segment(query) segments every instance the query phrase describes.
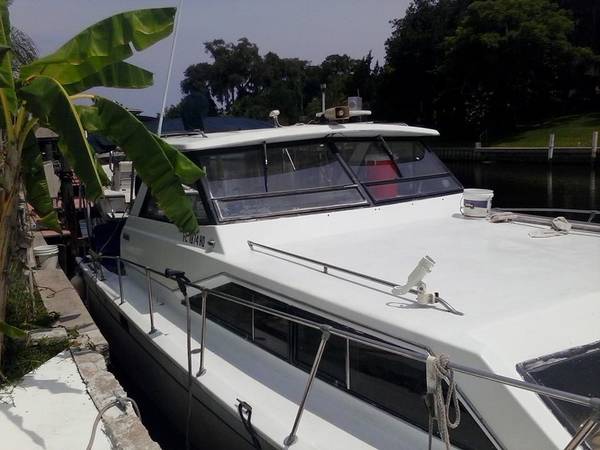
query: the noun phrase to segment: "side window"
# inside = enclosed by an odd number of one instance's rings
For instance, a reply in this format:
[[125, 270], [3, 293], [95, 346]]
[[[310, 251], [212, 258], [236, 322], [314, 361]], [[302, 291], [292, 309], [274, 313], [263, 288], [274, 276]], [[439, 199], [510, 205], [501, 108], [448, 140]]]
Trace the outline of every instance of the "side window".
[[[359, 344], [350, 343], [350, 390], [356, 395], [425, 430], [428, 430], [428, 414], [424, 400], [426, 392], [426, 381], [425, 364], [423, 363]], [[495, 449], [495, 447], [461, 403], [461, 421], [459, 427], [450, 431], [451, 442], [458, 447], [471, 450], [490, 449]], [[451, 417], [455, 417], [455, 412], [452, 407], [450, 413]]]
[[[155, 199], [148, 190], [140, 212], [140, 217], [163, 222], [171, 223], [171, 222], [163, 211], [159, 206]], [[199, 224], [204, 225], [209, 224], [209, 219], [205, 208], [199, 193], [197, 190], [186, 187], [184, 187], [186, 196], [191, 202], [197, 219]]]
[[[428, 412], [425, 405], [426, 381], [425, 364], [368, 346], [352, 342], [333, 334], [327, 342], [317, 375], [321, 379], [424, 430], [428, 431]], [[208, 318], [220, 324], [302, 370], [309, 371], [312, 366], [321, 337], [320, 331], [255, 309], [253, 315], [251, 308], [210, 295], [208, 299]], [[229, 283], [215, 289], [235, 297], [322, 324], [337, 325], [331, 321], [276, 300], [256, 291], [234, 283]], [[454, 445], [467, 450], [487, 450], [496, 448], [461, 402], [461, 422], [458, 428], [450, 431], [451, 440]], [[201, 314], [201, 296], [197, 295], [190, 299], [192, 309]], [[454, 417], [455, 411], [451, 408], [450, 415]]]

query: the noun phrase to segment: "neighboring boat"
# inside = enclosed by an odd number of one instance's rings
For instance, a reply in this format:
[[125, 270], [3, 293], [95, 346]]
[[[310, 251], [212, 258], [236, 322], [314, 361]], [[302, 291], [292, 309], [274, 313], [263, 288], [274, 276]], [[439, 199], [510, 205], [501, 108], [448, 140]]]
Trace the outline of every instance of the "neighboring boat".
[[[460, 424], [448, 434], [453, 447], [468, 449], [552, 449], [564, 447], [584, 423], [590, 433], [577, 436], [592, 445], [594, 422], [586, 420], [600, 395], [600, 227], [576, 223], [545, 239], [533, 239], [529, 232], [549, 228], [542, 220], [504, 214], [501, 224], [460, 214], [463, 187], [421, 140], [439, 134], [432, 129], [368, 123], [329, 123], [169, 138], [169, 142], [207, 170], [207, 176], [188, 190], [201, 225], [197, 234], [183, 234], [165, 217], [143, 184], [121, 234], [120, 262], [112, 271], [99, 269], [96, 258], [80, 262], [87, 285], [89, 308], [111, 344], [111, 354], [164, 413], [182, 432], [190, 422], [190, 443], [198, 448], [399, 449], [427, 448], [431, 417], [424, 399], [439, 399], [439, 370], [454, 369], [460, 405]], [[449, 418], [438, 407], [436, 419], [452, 422], [457, 410], [449, 404]], [[436, 426], [433, 448], [444, 448]], [[448, 367], [440, 355], [449, 356]]]

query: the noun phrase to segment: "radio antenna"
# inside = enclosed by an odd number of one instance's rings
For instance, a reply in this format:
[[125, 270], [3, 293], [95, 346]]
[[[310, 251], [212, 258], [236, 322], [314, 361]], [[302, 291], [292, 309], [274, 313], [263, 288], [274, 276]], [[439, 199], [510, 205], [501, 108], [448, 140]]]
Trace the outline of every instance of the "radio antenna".
[[167, 76], [162, 102], [157, 131], [157, 135], [161, 137], [163, 125], [168, 92], [174, 59], [175, 52], [180, 19], [182, 12], [183, 0], [179, 0], [179, 5], [177, 9], [176, 14], [172, 44], [170, 58], [170, 62], [168, 68]]

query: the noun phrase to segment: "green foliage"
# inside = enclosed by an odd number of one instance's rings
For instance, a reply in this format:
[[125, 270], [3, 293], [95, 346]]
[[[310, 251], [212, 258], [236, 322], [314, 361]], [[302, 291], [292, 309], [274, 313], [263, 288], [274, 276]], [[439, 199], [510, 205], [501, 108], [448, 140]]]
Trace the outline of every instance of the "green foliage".
[[[0, 371], [2, 381], [10, 383], [17, 381], [27, 373], [36, 368], [63, 350], [67, 348], [69, 344], [67, 340], [52, 343], [43, 341], [34, 346], [29, 345], [27, 341], [23, 339], [26, 330], [49, 327], [56, 321], [57, 315], [47, 311], [38, 293], [32, 294], [28, 288], [28, 281], [23, 272], [24, 266], [14, 259], [9, 269], [9, 277], [10, 281], [6, 314], [6, 324], [17, 331], [16, 335], [17, 339], [11, 339], [5, 340], [6, 347]], [[1, 321], [0, 323], [0, 332], [4, 331]]]
[[55, 131], [59, 136], [58, 147], [76, 173], [85, 181], [86, 193], [92, 201], [102, 196], [102, 185], [94, 152], [88, 142], [78, 115], [66, 92], [59, 82], [52, 78], [45, 76], [37, 76], [20, 90], [20, 95], [27, 103], [27, 109], [39, 120], [41, 124]]
[[86, 29], [74, 37], [53, 53], [22, 68], [21, 75], [22, 79], [26, 79], [34, 75], [44, 75], [55, 79], [63, 85], [72, 85], [95, 76], [109, 66], [127, 59], [133, 55], [132, 45], [138, 52], [147, 48], [171, 34], [175, 12], [175, 8], [159, 8], [125, 12], [112, 16]]
[[181, 85], [183, 93], [188, 94], [180, 104], [171, 108], [169, 115], [173, 117], [185, 117], [185, 105], [191, 95], [205, 97], [211, 114], [212, 101], [216, 103], [222, 113], [263, 119], [267, 118], [270, 111], [277, 108], [281, 111], [280, 122], [287, 123], [314, 119], [314, 113], [320, 111], [321, 83], [327, 83], [327, 102], [328, 106], [345, 104], [347, 96], [355, 96], [359, 90], [368, 107], [375, 97], [375, 86], [379, 72], [378, 64], [373, 68], [373, 59], [370, 53], [364, 59], [353, 59], [346, 55], [330, 55], [318, 66], [296, 58], [281, 58], [272, 51], [261, 57], [257, 45], [242, 37], [235, 43], [227, 43], [220, 39], [205, 43], [205, 49], [212, 58], [213, 63], [198, 63], [187, 68]]
[[183, 232], [194, 232], [197, 227], [197, 222], [191, 206], [183, 191], [182, 184], [192, 184], [203, 175], [203, 171], [182, 154], [150, 132], [142, 123], [124, 108], [106, 99], [96, 96], [94, 100], [94, 106], [79, 107], [78, 112], [87, 130], [104, 135], [121, 148], [136, 164], [136, 169], [142, 179], [146, 181], [152, 193], [165, 213], [177, 223]]
[[577, 17], [583, 17], [584, 3], [577, 0], [478, 0], [414, 0], [403, 18], [393, 21], [393, 34], [386, 44], [386, 64], [378, 95], [379, 118], [401, 120], [441, 128], [445, 135], [467, 137], [479, 140], [513, 130], [519, 124], [570, 111], [592, 110], [600, 104], [600, 97], [596, 90], [600, 82], [599, 59], [591, 50], [576, 44], [592, 42], [577, 33], [579, 22], [574, 22], [572, 14], [558, 5], [577, 7]]
[[[10, 28], [5, 0], [0, 0], [0, 96], [3, 124], [8, 136], [8, 157], [16, 168], [21, 156], [22, 175], [27, 189], [28, 199], [45, 223], [54, 228], [59, 226], [43, 175], [41, 160], [33, 142], [32, 131], [39, 123], [59, 134], [58, 148], [85, 185], [87, 196], [94, 201], [103, 194], [102, 185], [109, 181], [87, 140], [86, 131], [101, 132], [121, 146], [132, 160], [140, 176], [156, 196], [167, 215], [181, 229], [188, 232], [196, 230], [197, 224], [191, 205], [184, 194], [181, 183], [193, 183], [203, 172], [177, 151], [147, 131], [143, 125], [123, 108], [103, 98], [91, 96], [69, 96], [96, 86], [131, 88], [142, 88], [152, 84], [152, 73], [123, 61], [133, 55], [133, 49], [141, 51], [169, 35], [173, 29], [175, 8], [160, 8], [126, 12], [108, 18], [82, 31], [55, 52], [20, 68], [19, 91], [15, 92], [11, 60], [10, 44], [7, 32]], [[95, 105], [87, 110], [85, 129], [74, 104], [76, 98], [93, 98]], [[18, 180], [18, 174], [11, 179]]]

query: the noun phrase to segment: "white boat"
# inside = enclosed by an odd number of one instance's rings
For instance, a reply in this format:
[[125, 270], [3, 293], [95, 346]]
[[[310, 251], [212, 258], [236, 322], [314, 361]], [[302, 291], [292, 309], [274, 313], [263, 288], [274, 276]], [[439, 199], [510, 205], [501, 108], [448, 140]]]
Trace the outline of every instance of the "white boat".
[[[199, 448], [388, 449], [427, 449], [430, 418], [424, 399], [440, 385], [433, 366], [449, 359], [460, 401], [460, 424], [449, 432], [452, 449], [553, 449], [593, 445], [595, 421], [587, 419], [600, 404], [600, 232], [596, 225], [577, 223], [551, 230], [549, 219], [512, 215], [497, 216], [502, 223], [460, 214], [463, 187], [421, 140], [438, 134], [432, 129], [368, 123], [333, 123], [169, 138], [169, 142], [207, 170], [207, 177], [189, 189], [201, 226], [197, 234], [185, 235], [167, 220], [143, 185], [121, 234], [120, 262], [112, 272], [100, 267], [96, 258], [82, 261], [90, 309], [111, 343], [111, 353], [182, 432], [188, 423], [190, 444]], [[435, 428], [431, 447], [446, 448]], [[438, 408], [436, 419], [447, 419]], [[457, 412], [450, 406], [450, 423]]]

